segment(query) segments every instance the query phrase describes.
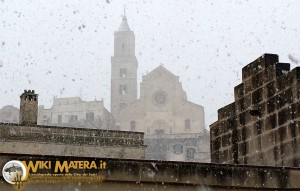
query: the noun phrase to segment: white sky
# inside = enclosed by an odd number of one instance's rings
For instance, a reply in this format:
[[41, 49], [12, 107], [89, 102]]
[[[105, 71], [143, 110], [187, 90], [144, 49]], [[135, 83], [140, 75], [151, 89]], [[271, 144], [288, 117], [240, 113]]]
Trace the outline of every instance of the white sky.
[[[233, 92], [235, 86], [241, 83], [241, 68], [265, 53], [274, 53], [279, 55], [281, 62], [290, 62], [288, 54], [300, 61], [300, 0], [282, 0], [240, 0], [182, 1], [165, 0], [146, 1], [88, 0], [83, 1], [75, 0], [0, 0], [0, 74], [1, 78], [0, 107], [10, 104], [19, 107], [19, 96], [26, 89], [35, 89], [39, 96], [39, 103], [49, 108], [52, 104], [53, 96], [61, 97], [80, 96], [86, 101], [103, 98], [107, 109], [110, 109], [110, 59], [113, 54], [113, 33], [120, 26], [124, 3], [130, 28], [135, 32], [136, 42], [136, 54], [139, 64], [138, 73], [140, 82], [143, 75], [162, 64], [173, 73], [179, 76], [189, 100], [205, 107], [206, 126], [217, 120], [217, 110], [222, 107], [234, 101]], [[296, 61], [290, 67], [296, 67]]]

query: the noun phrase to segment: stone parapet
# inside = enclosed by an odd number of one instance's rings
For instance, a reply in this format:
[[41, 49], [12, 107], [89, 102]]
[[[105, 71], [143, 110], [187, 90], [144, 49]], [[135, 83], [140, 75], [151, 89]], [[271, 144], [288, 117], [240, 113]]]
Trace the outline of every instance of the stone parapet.
[[290, 71], [290, 64], [286, 63], [278, 63], [278, 55], [266, 54], [243, 68], [243, 82], [234, 88], [235, 96], [236, 101], [218, 110], [218, 121], [211, 125], [211, 154], [212, 162], [226, 163], [266, 165], [285, 166], [300, 166], [300, 160], [299, 155], [300, 151], [299, 144], [300, 133], [299, 132], [300, 124], [299, 87], [300, 68], [298, 67]]
[[140, 159], [145, 157], [144, 133], [119, 131], [111, 131], [95, 129], [74, 128], [66, 127], [40, 126], [27, 126], [12, 124], [0, 124], [0, 152], [31, 154], [43, 153], [44, 154], [51, 153], [59, 156], [63, 155], [78, 156], [110, 157], [115, 158], [135, 158]]
[[[8, 161], [13, 159], [24, 160], [30, 158], [32, 160], [81, 160], [101, 160], [107, 162], [107, 170], [102, 170], [100, 174], [103, 178], [103, 182], [90, 182], [87, 184], [82, 183], [79, 188], [85, 190], [123, 190], [140, 190], [144, 189], [149, 190], [211, 190], [217, 191], [222, 190], [277, 190], [299, 190], [300, 186], [299, 180], [300, 178], [300, 169], [288, 167], [274, 167], [250, 165], [239, 165], [217, 164], [204, 163], [159, 161], [149, 160], [130, 160], [120, 159], [77, 157], [46, 156], [36, 155], [14, 155], [1, 153], [0, 156], [0, 168]], [[49, 190], [61, 190], [68, 191], [78, 187], [78, 183], [62, 182], [54, 184], [40, 182], [33, 184], [26, 184], [23, 190]], [[5, 190], [15, 189], [8, 185], [0, 182], [0, 188], [6, 188]]]

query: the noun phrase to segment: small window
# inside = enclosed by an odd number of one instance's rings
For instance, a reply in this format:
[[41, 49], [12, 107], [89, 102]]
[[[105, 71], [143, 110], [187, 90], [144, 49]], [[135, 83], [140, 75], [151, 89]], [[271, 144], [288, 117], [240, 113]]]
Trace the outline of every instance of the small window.
[[172, 151], [176, 154], [184, 153], [183, 152], [183, 146], [179, 144], [177, 144], [173, 146], [174, 151]]
[[120, 95], [126, 95], [128, 90], [127, 87], [127, 85], [120, 85], [119, 90]]
[[71, 115], [69, 122], [72, 122], [70, 123], [78, 121], [78, 116], [76, 115]]
[[90, 112], [86, 113], [86, 120], [89, 121], [94, 121], [94, 112]]
[[126, 77], [127, 73], [126, 68], [120, 68], [120, 77], [124, 77], [122, 78]]
[[186, 155], [187, 153], [186, 158], [189, 159], [194, 159], [195, 157], [196, 149], [194, 148], [188, 148], [187, 151]]
[[58, 121], [57, 121], [60, 125], [62, 122], [62, 115], [58, 115]]
[[136, 126], [136, 122], [135, 121], [131, 121], [131, 122], [130, 126], [131, 125], [130, 129], [131, 131], [135, 131]]
[[189, 130], [191, 128], [190, 119], [186, 119], [185, 122], [185, 130]]

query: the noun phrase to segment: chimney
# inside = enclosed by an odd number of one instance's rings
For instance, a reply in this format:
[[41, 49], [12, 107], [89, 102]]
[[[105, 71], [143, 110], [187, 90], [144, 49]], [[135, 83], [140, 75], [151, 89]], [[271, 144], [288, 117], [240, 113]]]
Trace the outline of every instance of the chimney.
[[36, 95], [34, 90], [24, 90], [24, 92], [20, 97], [20, 124], [25, 125], [37, 125], [38, 106], [38, 95], [37, 93]]

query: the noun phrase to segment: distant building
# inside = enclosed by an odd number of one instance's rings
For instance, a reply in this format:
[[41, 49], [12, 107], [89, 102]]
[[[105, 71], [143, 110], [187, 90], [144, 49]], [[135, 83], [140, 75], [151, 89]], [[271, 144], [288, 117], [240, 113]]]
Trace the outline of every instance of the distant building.
[[[0, 153], [6, 153], [28, 155], [38, 155], [67, 156], [88, 157], [110, 158], [131, 159], [144, 159], [145, 155], [144, 134], [137, 132], [126, 132], [109, 130], [97, 129], [50, 126], [41, 126], [37, 125], [37, 108], [38, 98], [34, 91], [25, 91], [21, 96], [20, 106], [21, 104], [20, 117], [22, 123], [18, 124], [14, 124], [0, 123], [0, 141], [1, 139]], [[64, 103], [65, 99], [61, 100], [59, 99], [55, 101], [55, 105], [59, 103]], [[69, 100], [75, 100], [73, 99], [66, 99]]]
[[183, 89], [178, 77], [173, 74], [164, 67], [160, 66], [148, 74], [143, 77], [140, 89], [140, 99], [137, 98], [137, 68], [138, 64], [135, 54], [135, 39], [133, 31], [131, 31], [128, 25], [126, 16], [124, 16], [121, 24], [118, 30], [114, 34], [114, 55], [111, 61], [111, 111], [116, 120], [117, 129], [128, 131], [145, 132], [145, 143], [147, 144], [146, 155], [146, 159], [185, 161], [195, 161], [210, 162], [209, 145], [209, 135], [204, 127], [204, 109], [202, 106], [192, 103], [187, 100], [186, 92]]
[[0, 110], [0, 122], [5, 123], [19, 123], [19, 109], [13, 106], [9, 105], [6, 106], [5, 106], [1, 109]]
[[39, 107], [38, 116], [38, 124], [41, 125], [68, 127], [77, 127], [97, 129], [102, 129], [111, 130], [115, 129], [115, 122], [112, 116], [106, 109], [104, 106], [103, 101], [91, 101], [87, 102], [78, 97], [69, 97], [67, 98], [54, 98], [53, 102], [53, 106], [49, 109], [45, 109], [43, 105]]
[[[150, 159], [174, 161], [210, 162], [209, 143], [209, 132], [205, 130], [204, 117], [204, 108], [187, 100], [186, 92], [183, 89], [179, 77], [173, 74], [163, 66], [158, 67], [142, 78], [142, 82], [140, 88], [140, 99], [137, 98], [137, 71], [138, 63], [135, 54], [135, 38], [134, 33], [130, 29], [127, 22], [126, 16], [124, 16], [121, 25], [114, 35], [114, 55], [111, 60], [111, 113], [107, 111], [103, 104], [103, 101], [95, 101], [85, 102], [80, 97], [58, 98], [54, 98], [52, 107], [46, 110], [43, 105], [38, 107], [37, 125], [60, 127], [72, 127], [90, 129], [117, 130], [135, 132], [141, 132], [145, 134], [145, 143], [147, 146], [145, 156], [146, 159]], [[24, 109], [31, 108], [36, 112], [37, 102], [26, 102]], [[25, 112], [22, 116], [25, 125], [32, 123]]]
[[232, 103], [218, 110], [218, 121], [210, 125], [211, 145], [211, 160], [215, 163], [245, 164], [258, 165], [281, 166], [291, 166], [300, 167], [300, 105], [299, 101], [300, 83], [300, 67], [295, 68], [290, 72], [290, 64], [278, 62], [278, 55], [270, 54], [265, 54], [242, 69], [242, 83], [234, 88], [235, 102]]

